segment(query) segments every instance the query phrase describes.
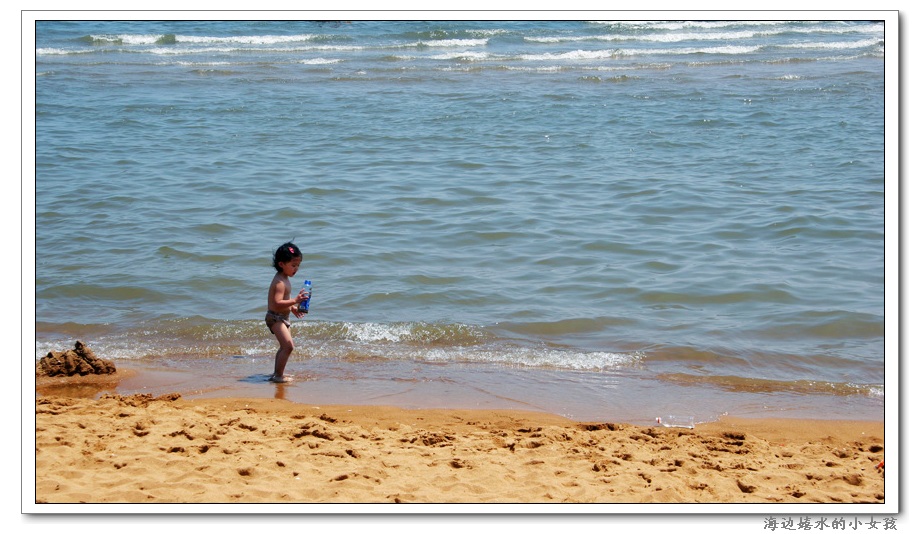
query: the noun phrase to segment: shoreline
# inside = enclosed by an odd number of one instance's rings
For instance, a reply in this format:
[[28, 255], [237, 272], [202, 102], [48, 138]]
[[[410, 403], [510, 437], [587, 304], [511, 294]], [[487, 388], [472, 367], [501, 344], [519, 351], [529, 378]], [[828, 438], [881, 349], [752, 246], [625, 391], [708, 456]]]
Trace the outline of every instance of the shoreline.
[[682, 390], [677, 385], [621, 384], [623, 390], [608, 398], [603, 376], [590, 374], [554, 374], [550, 371], [507, 368], [496, 374], [494, 368], [461, 366], [447, 368], [433, 363], [411, 368], [391, 361], [385, 369], [374, 369], [362, 377], [362, 370], [333, 365], [306, 370], [295, 367], [293, 383], [279, 384], [268, 383], [270, 359], [257, 360], [245, 358], [227, 365], [211, 364], [178, 368], [139, 362], [119, 362], [116, 375], [41, 378], [36, 380], [36, 394], [88, 397], [109, 393], [125, 395], [140, 394], [159, 395], [177, 393], [188, 399], [205, 398], [259, 398], [287, 400], [300, 404], [321, 405], [387, 405], [407, 409], [516, 410], [557, 415], [575, 421], [615, 420], [640, 426], [654, 426], [656, 417], [668, 414], [693, 414], [696, 423], [714, 422], [724, 417], [751, 419], [797, 419], [884, 422], [883, 410], [853, 403], [859, 399], [818, 395], [799, 405], [793, 396], [766, 398], [757, 394], [715, 389]]
[[[40, 512], [68, 503], [322, 504], [329, 503], [375, 504], [380, 503], [470, 504], [605, 503], [613, 504], [686, 503], [748, 504], [793, 503], [885, 504], [883, 422], [732, 417], [686, 429], [626, 424], [616, 420], [583, 422], [548, 413], [494, 409], [412, 409], [382, 405], [303, 404], [286, 399], [221, 396], [186, 398], [180, 393], [121, 393], [110, 391], [87, 396], [92, 378], [69, 381], [60, 379], [50, 395], [48, 383], [36, 383], [35, 511]], [[151, 379], [144, 373], [126, 370], [114, 382]], [[100, 377], [103, 388], [112, 389], [112, 378]], [[157, 386], [168, 389], [169, 379]]]

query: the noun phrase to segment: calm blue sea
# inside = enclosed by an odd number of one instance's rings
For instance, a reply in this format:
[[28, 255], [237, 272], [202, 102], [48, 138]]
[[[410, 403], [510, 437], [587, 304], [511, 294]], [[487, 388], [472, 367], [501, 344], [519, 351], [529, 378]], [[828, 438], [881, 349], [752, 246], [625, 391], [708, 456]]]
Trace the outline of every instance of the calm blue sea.
[[[307, 402], [535, 409], [579, 418], [645, 422], [674, 411], [710, 421], [721, 415], [881, 419], [885, 399], [884, 112], [885, 22], [864, 21], [549, 21], [545, 22], [39, 21], [35, 28], [35, 273], [35, 359], [81, 340], [115, 364], [165, 370], [171, 376], [206, 376], [205, 384], [175, 378], [193, 397], [237, 391]], [[263, 323], [273, 250], [291, 238], [306, 252], [295, 287], [309, 277], [315, 286], [310, 316], [293, 324], [297, 349], [287, 369], [298, 381], [280, 389], [266, 383], [277, 344]]]

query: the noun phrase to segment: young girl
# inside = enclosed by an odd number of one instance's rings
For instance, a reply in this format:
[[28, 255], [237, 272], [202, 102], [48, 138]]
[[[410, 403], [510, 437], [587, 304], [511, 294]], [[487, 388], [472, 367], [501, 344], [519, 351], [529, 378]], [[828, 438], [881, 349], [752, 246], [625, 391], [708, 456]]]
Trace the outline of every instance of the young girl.
[[274, 254], [273, 264], [277, 272], [272, 280], [268, 294], [268, 308], [265, 319], [268, 328], [275, 335], [278, 340], [280, 347], [276, 354], [274, 372], [268, 380], [278, 383], [290, 382], [293, 378], [284, 375], [284, 370], [289, 357], [293, 351], [294, 345], [290, 330], [289, 314], [292, 313], [299, 318], [305, 314], [298, 310], [298, 304], [308, 298], [303, 289], [294, 299], [290, 298], [291, 286], [289, 278], [296, 274], [302, 261], [302, 255], [297, 246], [289, 242], [279, 247]]

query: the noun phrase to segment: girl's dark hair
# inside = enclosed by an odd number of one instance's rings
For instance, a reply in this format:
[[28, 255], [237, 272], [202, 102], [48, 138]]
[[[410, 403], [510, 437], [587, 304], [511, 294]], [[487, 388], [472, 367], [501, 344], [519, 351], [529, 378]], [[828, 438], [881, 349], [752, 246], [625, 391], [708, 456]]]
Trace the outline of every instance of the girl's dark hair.
[[297, 257], [302, 257], [302, 253], [296, 245], [291, 242], [287, 242], [280, 246], [275, 252], [273, 256], [273, 265], [277, 272], [283, 271], [279, 263], [284, 262], [288, 262]]

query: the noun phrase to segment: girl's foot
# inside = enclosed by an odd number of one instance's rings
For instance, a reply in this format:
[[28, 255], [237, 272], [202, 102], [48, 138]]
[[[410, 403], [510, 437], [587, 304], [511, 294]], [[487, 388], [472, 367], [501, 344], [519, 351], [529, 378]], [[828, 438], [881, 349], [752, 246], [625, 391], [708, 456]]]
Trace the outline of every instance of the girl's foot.
[[276, 375], [272, 375], [268, 380], [274, 383], [288, 383], [293, 381], [292, 377], [288, 376], [282, 376], [280, 377]]

